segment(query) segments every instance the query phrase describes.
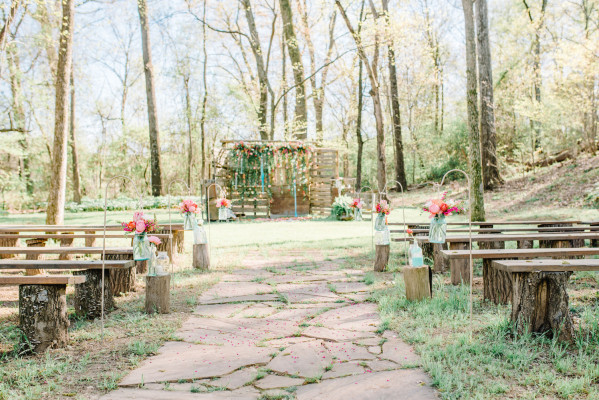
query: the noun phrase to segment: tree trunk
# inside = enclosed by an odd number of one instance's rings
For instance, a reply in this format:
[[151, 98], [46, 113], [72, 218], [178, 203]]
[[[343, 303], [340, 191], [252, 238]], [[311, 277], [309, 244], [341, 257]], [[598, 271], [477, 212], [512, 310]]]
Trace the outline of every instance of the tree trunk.
[[[73, 275], [85, 275], [86, 279], [85, 283], [75, 285], [74, 307], [76, 314], [91, 320], [101, 317], [102, 303], [102, 269], [88, 269], [86, 270], [73, 271]], [[111, 272], [106, 268], [104, 278], [104, 312], [107, 313], [114, 308], [114, 300], [111, 287], [110, 277]]]
[[[401, 125], [401, 121], [397, 75], [395, 57], [394, 42], [390, 39], [388, 46], [388, 62], [391, 97], [392, 116], [394, 137], [395, 153], [395, 180], [401, 185], [404, 190], [407, 190], [407, 183], [405, 171], [403, 149], [403, 143]], [[382, 3], [386, 18], [387, 25], [389, 25], [389, 19], [388, 0], [383, 0]], [[399, 185], [397, 185], [395, 190], [400, 191]]]
[[[136, 272], [137, 270], [135, 266], [135, 267], [118, 269], [114, 268], [110, 270], [110, 280], [111, 290], [114, 296], [119, 296], [135, 290]], [[133, 258], [132, 254], [105, 254], [105, 260], [132, 260]]]
[[[30, 239], [26, 240], [27, 247], [45, 247], [47, 239], [37, 239], [33, 238], [35, 239]], [[45, 272], [41, 269], [25, 269], [25, 275], [28, 276], [39, 275]], [[43, 259], [43, 255], [39, 254], [27, 254], [25, 257], [26, 260], [38, 260]]]
[[47, 349], [65, 347], [69, 340], [68, 331], [69, 321], [67, 316], [66, 293], [66, 285], [19, 285], [19, 326], [27, 341], [20, 344], [20, 354], [31, 352], [41, 353]]
[[518, 333], [523, 334], [527, 332], [548, 334], [551, 338], [556, 332], [560, 340], [573, 343], [574, 337], [574, 331], [568, 303], [567, 285], [571, 272], [533, 272], [529, 273], [513, 273], [513, 295], [511, 319], [515, 326]]
[[193, 158], [193, 121], [191, 107], [191, 102], [189, 86], [189, 75], [184, 72], [183, 81], [185, 93], [185, 111], [187, 123], [188, 148], [187, 161], [187, 175], [186, 177], [187, 185], [190, 189], [192, 186], [192, 180]]
[[193, 244], [193, 267], [196, 269], [208, 270], [210, 266], [210, 261], [208, 245], [206, 244]]
[[73, 69], [71, 69], [70, 86], [71, 84], [70, 121], [70, 144], [72, 160], [72, 169], [73, 191], [73, 201], [81, 204], [82, 194], [81, 196], [80, 177], [77, 146], [75, 132], [76, 128], [75, 109], [76, 111], [74, 79]]
[[150, 38], [150, 31], [146, 0], [138, 0], [138, 10], [141, 26], [142, 42], [143, 58], [146, 87], [147, 109], [148, 114], [149, 132], [150, 154], [151, 174], [152, 196], [160, 196], [162, 191], [161, 171], [160, 150], [157, 108], [154, 84], [154, 72], [152, 62]]
[[472, 197], [472, 219], [476, 221], [484, 221], [485, 217], [481, 163], [480, 137], [478, 127], [478, 110], [477, 106], [476, 49], [474, 23], [472, 0], [462, 0], [465, 21], [466, 51], [467, 98], [468, 127], [469, 139], [469, 168], [471, 184], [470, 189]]
[[68, 97], [70, 86], [70, 75], [72, 64], [73, 31], [74, 21], [74, 0], [62, 0], [62, 24], [60, 32], [56, 84], [55, 118], [54, 141], [52, 154], [50, 186], [46, 221], [48, 225], [64, 224], [64, 210], [66, 191], [67, 161], [68, 108], [69, 101]]
[[293, 131], [296, 139], [303, 140], [307, 139], [307, 113], [304, 80], [304, 72], [301, 54], [297, 39], [294, 31], [292, 11], [289, 0], [279, 0], [282, 18], [284, 25], [284, 31], [290, 62], [291, 60], [295, 86], [295, 110]]
[[480, 132], [482, 153], [481, 157], [483, 170], [483, 178], [484, 188], [490, 190], [502, 183], [499, 171], [496, 150], [496, 138], [494, 108], [492, 68], [489, 38], [488, 13], [487, 0], [477, 0], [475, 4], [477, 28], [478, 70], [480, 93]]
[[170, 275], [162, 275], [160, 276], [146, 276], [146, 290], [145, 311], [149, 314], [156, 313], [165, 314], [170, 312]]
[[356, 130], [357, 146], [356, 179], [356, 190], [360, 190], [362, 186], [362, 162], [364, 142], [361, 131], [362, 127], [362, 120], [363, 98], [363, 84], [362, 80], [363, 76], [363, 63], [361, 59], [359, 59], [358, 93], [357, 94], [358, 99], [357, 104]]
[[6, 16], [4, 25], [0, 31], [0, 52], [1, 54], [4, 50], [6, 39], [8, 37], [11, 25], [16, 15], [20, 2], [20, 0], [12, 0], [10, 10], [7, 16]]
[[[201, 173], [202, 185], [204, 179], [208, 179], [206, 172], [206, 136], [205, 132], [206, 110], [208, 96], [207, 81], [207, 62], [206, 39], [206, 24], [202, 24], [202, 41], [203, 39], [202, 47], [203, 51], [202, 74], [203, 83], [204, 89], [202, 103], [202, 108], [200, 124], [201, 146]], [[205, 21], [206, 13], [206, 3], [204, 0], [203, 9], [203, 16]]]
[[389, 261], [390, 253], [390, 245], [375, 245], [375, 253], [374, 272], [381, 272], [385, 271]]

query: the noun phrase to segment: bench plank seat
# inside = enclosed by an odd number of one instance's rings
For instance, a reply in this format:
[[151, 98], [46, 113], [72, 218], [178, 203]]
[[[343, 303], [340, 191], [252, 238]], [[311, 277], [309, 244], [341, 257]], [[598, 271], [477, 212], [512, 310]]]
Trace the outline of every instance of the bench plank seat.
[[[553, 221], [548, 220], [544, 221], [473, 221], [472, 225], [478, 226], [499, 225], [533, 225], [556, 224], [582, 224], [586, 225], [590, 222], [583, 222], [579, 220], [575, 220]], [[468, 221], [452, 221], [447, 223], [447, 225], [462, 226], [468, 226]], [[425, 221], [417, 222], [406, 222], [405, 225], [417, 226], [420, 225], [426, 225], [430, 224], [430, 220]], [[388, 223], [388, 225], [402, 225], [405, 223], [401, 222], [402, 223]]]
[[[599, 239], [599, 232], [589, 232], [585, 233], [547, 233], [525, 234], [496, 234], [472, 235], [472, 241], [475, 242], [519, 241], [530, 240], [528, 241], [539, 240], [554, 240], [563, 241], [581, 239]], [[447, 236], [446, 242], [456, 242], [465, 243], [469, 242], [469, 235], [456, 235], [454, 236]], [[415, 239], [411, 237], [406, 237], [402, 238], [393, 238], [392, 240], [397, 242], [404, 241], [411, 241]], [[428, 236], [415, 236], [416, 240], [420, 242], [428, 242]]]
[[[102, 269], [103, 260], [80, 260], [76, 261], [68, 260], [2, 260], [0, 263], [0, 269], [28, 269], [32, 268], [68, 270], [73, 270]], [[131, 260], [105, 260], [105, 269], [121, 269], [132, 268], [135, 264], [135, 262]]]
[[[22, 232], [96, 232], [103, 231], [104, 227], [100, 225], [95, 226], [91, 225], [0, 225], [0, 232], [13, 232], [17, 231]], [[183, 224], [176, 224], [168, 225], [160, 224], [159, 226], [161, 230], [183, 230]], [[123, 229], [121, 225], [106, 225], [106, 231], [122, 231]]]
[[86, 281], [86, 276], [58, 275], [36, 275], [34, 276], [0, 276], [0, 285], [57, 285], [80, 284]]
[[[498, 249], [472, 250], [472, 255], [474, 259], [493, 259], [516, 258], [556, 257], [565, 256], [580, 256], [599, 255], [599, 248], [561, 248], [557, 249], [551, 248], [540, 248], [538, 249]], [[469, 259], [470, 250], [442, 250], [441, 252], [446, 258], [453, 259]]]
[[[599, 226], [568, 226], [566, 227], [534, 227], [502, 228], [504, 227], [496, 228], [473, 228], [472, 233], [489, 233], [512, 232], [576, 232], [599, 231]], [[468, 233], [470, 229], [466, 228], [448, 228], [447, 233]], [[427, 228], [417, 228], [412, 230], [413, 233], [428, 233], [429, 229]], [[390, 230], [390, 233], [404, 233], [403, 228], [398, 230]]]
[[[102, 247], [0, 247], [0, 254], [61, 254], [65, 253], [72, 254], [102, 254], [103, 251]], [[106, 249], [106, 254], [132, 254], [134, 250], [130, 247], [119, 248], [111, 247]]]
[[[26, 239], [30, 238], [45, 239], [100, 239], [105, 236], [102, 234], [93, 234], [89, 233], [75, 234], [53, 234], [39, 233], [31, 232], [33, 233], [14, 234], [0, 233], [0, 239]], [[107, 234], [105, 239], [120, 239], [127, 238], [132, 239], [134, 234]], [[173, 235], [162, 233], [157, 233], [149, 235], [161, 238], [169, 238]]]
[[521, 272], [561, 272], [584, 271], [599, 271], [599, 259], [575, 259], [571, 260], [557, 259], [551, 260], [501, 260], [493, 262], [493, 267], [505, 271], [512, 273]]

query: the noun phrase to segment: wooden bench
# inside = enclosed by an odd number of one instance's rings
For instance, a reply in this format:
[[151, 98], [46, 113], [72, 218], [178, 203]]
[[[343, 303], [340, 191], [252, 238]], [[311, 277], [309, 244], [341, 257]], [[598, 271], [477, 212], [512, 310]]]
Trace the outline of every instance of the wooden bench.
[[512, 279], [512, 305], [511, 320], [519, 333], [530, 332], [552, 335], [556, 331], [560, 340], [572, 342], [574, 338], [574, 331], [571, 316], [569, 310], [569, 298], [567, 292], [567, 283], [573, 271], [599, 271], [599, 259], [585, 259], [569, 260], [558, 259], [554, 260], [499, 260], [492, 263], [493, 268], [510, 274]]
[[68, 342], [68, 331], [69, 321], [67, 316], [66, 295], [66, 284], [73, 284], [78, 286], [85, 283], [87, 277], [83, 276], [57, 275], [40, 275], [36, 276], [0, 276], [0, 285], [19, 285], [19, 325], [24, 335], [24, 340], [20, 344], [19, 353], [42, 352], [49, 348], [57, 348], [66, 346]]
[[[507, 228], [503, 227], [491, 228], [472, 228], [473, 233], [520, 232], [588, 232], [599, 231], [599, 226], [576, 226], [554, 227], [543, 227], [525, 226], [523, 227], [513, 227]], [[470, 229], [466, 228], [448, 228], [447, 233], [468, 233]], [[414, 234], [423, 233], [428, 233], [429, 229], [424, 227], [424, 225], [418, 225], [423, 227], [421, 228], [410, 228]], [[391, 229], [390, 233], [403, 233], [404, 229]]]
[[[77, 286], [75, 292], [75, 310], [78, 315], [91, 319], [97, 318], [101, 316], [102, 304], [102, 260], [84, 260], [80, 261], [64, 260], [4, 260], [0, 262], [0, 269], [33, 269], [56, 270], [74, 270], [74, 275], [85, 277], [85, 283]], [[114, 309], [114, 299], [110, 277], [112, 271], [117, 271], [127, 269], [131, 270], [134, 266], [134, 261], [130, 260], [106, 260], [105, 265], [104, 288], [104, 310], [107, 311]]]

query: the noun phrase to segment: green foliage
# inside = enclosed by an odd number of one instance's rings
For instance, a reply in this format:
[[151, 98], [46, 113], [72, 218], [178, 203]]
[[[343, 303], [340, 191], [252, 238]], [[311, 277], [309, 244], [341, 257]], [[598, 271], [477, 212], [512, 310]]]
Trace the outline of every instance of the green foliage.
[[[84, 198], [81, 203], [71, 202], [66, 203], [65, 207], [65, 211], [74, 213], [92, 211], [104, 211], [105, 199], [94, 199]], [[116, 211], [137, 210], [139, 207], [139, 200], [123, 196], [120, 196], [114, 199], [108, 199], [106, 206], [108, 211]], [[169, 200], [168, 196], [161, 196], [159, 197], [147, 197], [142, 200], [143, 209], [167, 209], [169, 204]], [[197, 196], [171, 196], [170, 201], [171, 207], [176, 207], [184, 199], [191, 199], [199, 203], [202, 199]], [[36, 208], [45, 208], [48, 204], [45, 202], [36, 203]]]
[[353, 201], [351, 197], [343, 195], [336, 197], [332, 205], [332, 214], [335, 218], [339, 220], [344, 217], [352, 215], [352, 210], [351, 205]]

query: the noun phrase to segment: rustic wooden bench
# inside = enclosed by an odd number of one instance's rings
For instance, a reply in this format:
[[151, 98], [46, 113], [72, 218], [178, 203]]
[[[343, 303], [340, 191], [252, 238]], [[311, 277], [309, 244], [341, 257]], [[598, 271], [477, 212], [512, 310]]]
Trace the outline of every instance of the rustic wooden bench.
[[[83, 260], [79, 261], [65, 260], [4, 260], [0, 262], [0, 270], [5, 269], [33, 269], [56, 270], [73, 270], [74, 275], [79, 276], [84, 276], [86, 279], [84, 284], [76, 286], [74, 301], [76, 313], [89, 319], [97, 318], [101, 316], [102, 304], [102, 260]], [[117, 271], [127, 269], [131, 270], [134, 275], [134, 261], [130, 260], [106, 260], [105, 265], [104, 288], [104, 310], [107, 311], [114, 309], [114, 298], [110, 276], [112, 271]]]
[[40, 275], [36, 276], [0, 276], [0, 285], [19, 285], [19, 325], [24, 335], [23, 341], [20, 345], [20, 353], [37, 352], [42, 352], [49, 348], [65, 347], [68, 342], [68, 331], [69, 321], [67, 316], [66, 295], [66, 285], [71, 284], [79, 286], [86, 281], [86, 276], [56, 275]]
[[[490, 233], [513, 232], [588, 232], [599, 231], [599, 226], [580, 226], [550, 227], [537, 227], [533, 226], [513, 227], [505, 228], [507, 227], [485, 228], [473, 228], [472, 233]], [[463, 228], [447, 228], [447, 233], [468, 233], [470, 229], [461, 227]], [[424, 233], [428, 233], [429, 229], [420, 224], [421, 228], [410, 228], [414, 234]], [[389, 233], [403, 233], [404, 229], [392, 229]]]
[[[568, 257], [599, 255], [599, 248], [586, 248], [564, 248], [510, 249], [482, 249], [472, 250], [472, 255], [473, 259], [481, 259], [490, 262], [494, 259], [521, 259], [551, 257], [557, 257], [561, 258]], [[511, 298], [512, 293], [511, 276], [502, 271], [492, 268], [483, 271], [484, 298], [492, 301], [497, 304], [506, 304]], [[468, 260], [470, 256], [470, 250], [444, 250], [440, 253], [449, 261], [452, 283], [455, 282], [459, 283], [459, 279], [469, 273], [469, 264], [464, 260]]]
[[510, 274], [512, 279], [512, 305], [511, 320], [519, 333], [530, 332], [552, 335], [556, 332], [560, 340], [572, 342], [574, 338], [574, 331], [571, 316], [569, 310], [569, 299], [567, 291], [567, 283], [573, 271], [599, 271], [599, 259], [581, 259], [573, 260], [556, 259], [552, 260], [499, 260], [492, 263], [493, 268]]

